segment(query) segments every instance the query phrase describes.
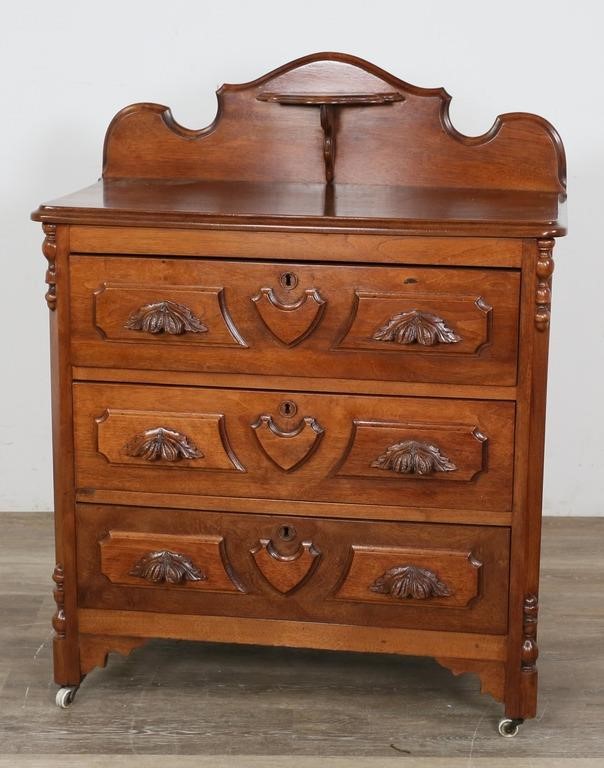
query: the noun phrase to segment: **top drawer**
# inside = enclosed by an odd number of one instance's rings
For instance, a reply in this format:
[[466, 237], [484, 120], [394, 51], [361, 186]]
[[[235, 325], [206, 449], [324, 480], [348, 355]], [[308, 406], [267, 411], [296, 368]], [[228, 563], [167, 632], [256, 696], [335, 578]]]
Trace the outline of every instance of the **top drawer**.
[[73, 364], [78, 365], [169, 370], [469, 384], [515, 385], [517, 349], [520, 273], [515, 270], [408, 266], [366, 266], [213, 260], [71, 255]]

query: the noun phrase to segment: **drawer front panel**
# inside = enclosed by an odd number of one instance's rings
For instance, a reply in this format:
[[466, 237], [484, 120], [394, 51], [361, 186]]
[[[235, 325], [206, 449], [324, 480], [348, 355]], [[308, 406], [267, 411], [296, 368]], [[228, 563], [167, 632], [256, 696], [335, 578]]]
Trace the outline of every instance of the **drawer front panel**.
[[99, 541], [100, 555], [100, 572], [113, 584], [142, 587], [166, 587], [218, 592], [230, 592], [245, 591], [226, 557], [224, 538], [216, 535], [176, 536], [172, 534], [153, 534], [138, 532], [118, 530], [110, 532]]
[[513, 270], [440, 267], [324, 265], [147, 258], [71, 256], [73, 359], [75, 365], [320, 377], [329, 369], [330, 377], [467, 384], [515, 385], [520, 274]]
[[504, 512], [512, 508], [513, 439], [515, 406], [512, 402], [328, 395], [303, 393], [79, 383], [74, 385], [76, 436], [76, 480], [78, 488], [224, 496], [461, 509]]
[[78, 504], [77, 539], [79, 571], [79, 607], [122, 609], [190, 614], [231, 615], [358, 624], [500, 633], [506, 633], [509, 553], [509, 532], [508, 528], [404, 523], [376, 523], [255, 515], [246, 515]]

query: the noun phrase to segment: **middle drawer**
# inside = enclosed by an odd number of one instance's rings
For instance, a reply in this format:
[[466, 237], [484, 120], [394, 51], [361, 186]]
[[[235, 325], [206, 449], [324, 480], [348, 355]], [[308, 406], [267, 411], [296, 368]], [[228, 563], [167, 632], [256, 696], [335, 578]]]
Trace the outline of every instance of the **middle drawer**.
[[84, 488], [198, 495], [460, 509], [503, 512], [511, 510], [515, 406], [513, 402], [275, 392], [183, 387], [74, 383], [74, 399], [77, 487]]

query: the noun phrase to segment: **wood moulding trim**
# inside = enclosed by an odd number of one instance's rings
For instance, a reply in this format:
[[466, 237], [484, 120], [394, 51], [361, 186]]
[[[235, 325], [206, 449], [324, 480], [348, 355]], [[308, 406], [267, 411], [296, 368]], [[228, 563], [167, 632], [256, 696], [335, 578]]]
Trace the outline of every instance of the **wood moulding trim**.
[[[51, 353], [51, 390], [53, 415], [52, 426], [52, 437], [54, 500], [55, 561], [62, 573], [56, 572], [60, 583], [55, 582], [57, 594], [63, 605], [56, 610], [60, 634], [56, 635], [53, 642], [54, 680], [60, 685], [78, 685], [81, 680], [77, 634], [77, 595], [75, 529], [75, 494], [72, 395], [72, 376], [70, 350], [70, 301], [56, 302], [56, 310], [49, 313]], [[50, 295], [69, 297], [70, 278], [68, 264], [70, 245], [69, 241], [70, 231], [68, 227], [57, 227], [55, 239], [56, 247], [56, 292]]]
[[521, 304], [523, 308], [520, 331], [523, 342], [520, 349], [517, 415], [516, 420], [516, 451], [514, 471], [514, 502], [512, 519], [510, 560], [511, 570], [508, 631], [508, 661], [506, 687], [506, 716], [526, 718], [535, 717], [537, 701], [537, 669], [522, 670], [528, 659], [524, 649], [526, 624], [525, 603], [527, 597], [538, 594], [540, 541], [542, 511], [541, 504], [548, 345], [548, 332], [537, 330], [535, 318], [535, 299], [539, 277], [535, 266], [539, 256], [538, 242], [527, 240], [524, 246]]
[[52, 624], [55, 634], [55, 640], [64, 640], [66, 636], [66, 618], [65, 614], [64, 571], [62, 564], [56, 564], [52, 576], [52, 578], [56, 585], [53, 591], [53, 595], [56, 605], [56, 609], [52, 619]]
[[473, 299], [465, 295], [440, 295], [440, 299], [470, 300], [475, 308], [482, 314], [484, 321], [483, 336], [474, 347], [462, 352], [448, 345], [463, 342], [463, 338], [452, 329], [445, 320], [432, 313], [408, 308], [419, 301], [435, 301], [434, 295], [426, 294], [415, 294], [412, 298], [399, 291], [370, 291], [355, 289], [354, 294], [353, 307], [344, 330], [333, 344], [332, 350], [347, 349], [359, 352], [358, 339], [355, 333], [355, 328], [363, 313], [363, 305], [370, 306], [371, 302], [396, 300], [407, 308], [394, 314], [365, 341], [374, 341], [378, 343], [369, 347], [372, 352], [383, 352], [391, 354], [393, 350], [406, 348], [411, 352], [428, 352], [432, 355], [446, 355], [451, 353], [478, 356], [492, 344], [493, 309], [480, 295]]
[[[181, 413], [108, 408], [104, 410], [95, 420], [97, 427], [96, 450], [111, 464], [135, 464], [156, 468], [176, 467], [194, 471], [247, 471], [232, 450], [228, 436], [224, 415], [212, 413]], [[203, 439], [210, 448], [205, 454], [191, 437], [175, 429], [175, 422], [194, 433], [205, 425], [211, 425], [212, 431], [195, 437], [200, 443]], [[149, 426], [142, 424], [143, 419]], [[207, 461], [199, 463], [203, 458]]]
[[141, 646], [146, 643], [146, 638], [136, 637], [123, 637], [112, 635], [89, 635], [84, 633], [79, 635], [80, 659], [81, 675], [86, 675], [97, 667], [102, 668], [106, 666], [109, 654], [113, 652], [126, 656], [130, 654], [132, 650]]
[[[421, 236], [428, 239], [442, 237], [471, 237], [475, 235], [487, 238], [502, 238], [507, 235], [511, 238], [552, 238], [566, 235], [566, 225], [554, 221], [550, 222], [501, 221], [491, 222], [468, 221], [456, 222], [442, 222], [439, 226], [433, 223], [428, 226], [424, 220], [398, 220], [394, 223], [379, 219], [337, 219], [333, 217], [310, 217], [301, 225], [298, 217], [251, 217], [239, 216], [240, 223], [233, 223], [233, 216], [207, 216], [206, 220], [201, 219], [199, 214], [167, 213], [155, 216], [149, 213], [134, 214], [129, 211], [73, 208], [45, 205], [35, 213], [34, 220], [46, 223], [100, 227], [145, 227], [171, 229], [185, 228], [196, 231], [210, 231], [227, 229], [234, 232], [248, 232], [307, 234], [379, 235], [389, 235], [402, 237]], [[308, 260], [320, 260], [317, 256], [308, 255]]]
[[511, 522], [511, 512], [484, 512], [480, 510], [429, 508], [394, 506], [312, 502], [244, 497], [205, 496], [188, 494], [164, 494], [129, 491], [116, 491], [108, 489], [96, 489], [83, 487], [76, 490], [76, 499], [79, 503], [114, 504], [139, 507], [143, 506], [168, 508], [234, 512], [248, 511], [258, 514], [270, 514], [320, 517], [349, 518], [357, 516], [372, 520], [470, 524], [494, 526], [509, 526]]
[[423, 656], [441, 656], [444, 647], [453, 658], [475, 660], [506, 661], [506, 636], [424, 630], [379, 628], [364, 626], [236, 617], [205, 616], [114, 610], [79, 609], [78, 613], [81, 631], [88, 634], [113, 635], [144, 638], [162, 638], [322, 649], [394, 653]]
[[337, 394], [348, 392], [356, 394], [389, 394], [413, 397], [423, 397], [512, 401], [516, 399], [517, 389], [515, 386], [430, 384], [413, 382], [384, 382], [378, 381], [333, 379], [327, 378], [305, 379], [305, 385], [302, 390], [300, 378], [285, 376], [276, 376], [266, 377], [253, 374], [229, 374], [177, 371], [160, 371], [105, 368], [94, 368], [74, 366], [73, 371], [74, 381], [105, 382], [156, 383], [170, 385], [226, 387], [232, 389], [288, 390], [293, 393], [314, 391]]
[[542, 239], [537, 241], [538, 254], [536, 266], [537, 284], [535, 298], [536, 309], [535, 316], [535, 325], [538, 331], [542, 332], [549, 329], [551, 310], [551, 291], [552, 277], [554, 270], [553, 249], [555, 242], [552, 238]]
[[439, 664], [447, 669], [457, 676], [467, 673], [477, 675], [480, 681], [480, 689], [481, 693], [488, 693], [496, 700], [500, 702], [504, 701], [505, 693], [505, 665], [500, 662], [467, 659], [436, 657], [435, 659]]
[[[388, 479], [408, 479], [414, 481], [441, 479], [470, 482], [487, 469], [487, 454], [488, 438], [476, 426], [458, 423], [445, 425], [425, 422], [368, 421], [353, 419], [349, 441], [340, 459], [332, 469], [332, 476], [349, 477], [365, 476], [377, 477], [381, 474]], [[360, 442], [359, 437], [364, 432], [375, 432], [379, 430], [385, 430], [391, 435], [396, 432], [406, 435], [427, 433], [426, 442], [411, 437], [401, 440], [397, 437], [396, 442], [391, 442], [374, 460], [368, 463], [364, 462], [369, 473], [359, 470], [356, 447]], [[442, 453], [433, 435], [439, 432], [448, 436], [456, 433], [458, 437], [470, 438], [471, 443], [478, 448], [480, 455], [474, 457], [474, 463], [459, 467], [446, 455]]]
[[52, 312], [56, 309], [57, 294], [56, 293], [56, 255], [57, 251], [56, 236], [56, 225], [48, 223], [43, 223], [42, 226], [45, 236], [42, 248], [43, 254], [48, 262], [48, 267], [46, 272], [45, 281], [48, 287], [45, 296], [46, 303]]
[[536, 674], [537, 669], [536, 664], [539, 654], [536, 636], [537, 636], [538, 612], [538, 599], [536, 595], [531, 594], [526, 596], [523, 606], [523, 637], [521, 657], [521, 668], [523, 673]]

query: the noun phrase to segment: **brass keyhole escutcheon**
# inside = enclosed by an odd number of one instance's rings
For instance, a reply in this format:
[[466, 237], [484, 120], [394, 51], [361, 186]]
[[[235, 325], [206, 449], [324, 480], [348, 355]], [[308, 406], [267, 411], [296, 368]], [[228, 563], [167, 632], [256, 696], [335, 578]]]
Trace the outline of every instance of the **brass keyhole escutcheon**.
[[281, 540], [286, 542], [291, 541], [296, 537], [296, 531], [293, 525], [283, 525], [278, 528], [277, 534]]
[[285, 400], [280, 404], [279, 409], [279, 413], [284, 417], [289, 418], [294, 416], [297, 412], [297, 406], [293, 401], [289, 400]]
[[293, 290], [297, 286], [298, 282], [298, 278], [296, 274], [292, 272], [288, 271], [282, 274], [280, 278], [280, 282], [281, 286], [287, 290]]

